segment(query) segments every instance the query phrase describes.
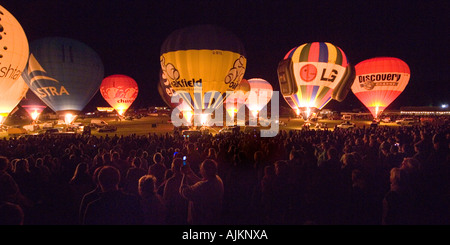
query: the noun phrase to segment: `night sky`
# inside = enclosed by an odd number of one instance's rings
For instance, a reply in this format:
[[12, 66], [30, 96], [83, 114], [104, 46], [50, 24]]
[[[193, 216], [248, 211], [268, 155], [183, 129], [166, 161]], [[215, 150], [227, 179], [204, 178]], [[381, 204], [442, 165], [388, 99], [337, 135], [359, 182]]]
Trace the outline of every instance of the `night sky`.
[[[160, 47], [166, 37], [174, 30], [196, 24], [215, 24], [226, 28], [235, 33], [242, 41], [247, 51], [247, 69], [244, 77], [248, 79], [256, 77], [264, 78], [271, 83], [275, 90], [279, 90], [277, 74], [277, 65], [289, 50], [304, 43], [318, 41], [329, 42], [338, 46], [345, 52], [351, 64], [355, 65], [359, 62], [373, 57], [388, 56], [400, 58], [410, 66], [411, 78], [404, 92], [387, 109], [398, 109], [402, 106], [438, 106], [444, 103], [450, 103], [449, 82], [450, 1], [300, 1], [250, 1], [218, 0], [176, 1], [130, 0], [126, 1], [80, 0], [1, 0], [0, 4], [16, 17], [24, 29], [29, 42], [43, 37], [56, 36], [67, 37], [83, 42], [95, 50], [103, 60], [106, 76], [114, 74], [124, 74], [136, 79], [140, 89], [138, 97], [134, 104], [135, 108], [156, 105], [165, 105], [155, 88], [158, 81]], [[350, 91], [347, 97], [343, 102], [332, 101], [325, 106], [326, 109], [341, 109], [365, 108]], [[84, 110], [108, 105], [98, 92]], [[281, 105], [288, 105], [281, 99]]]

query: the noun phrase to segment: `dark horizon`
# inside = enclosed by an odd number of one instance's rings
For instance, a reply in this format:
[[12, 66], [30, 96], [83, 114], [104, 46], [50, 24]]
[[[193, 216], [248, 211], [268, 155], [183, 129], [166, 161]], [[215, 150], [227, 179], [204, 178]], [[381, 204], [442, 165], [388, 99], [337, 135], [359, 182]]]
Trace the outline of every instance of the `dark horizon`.
[[[276, 69], [279, 62], [289, 50], [306, 42], [321, 41], [332, 42], [344, 51], [352, 65], [369, 58], [385, 56], [397, 57], [403, 60], [410, 66], [411, 78], [405, 90], [387, 109], [398, 109], [403, 106], [439, 106], [444, 103], [449, 104], [449, 78], [447, 69], [448, 61], [448, 27], [450, 23], [448, 15], [450, 5], [448, 1], [382, 1], [358, 2], [348, 1], [344, 3], [333, 1], [308, 2], [304, 1], [194, 1], [167, 1], [163, 3], [151, 1], [78, 1], [36, 0], [30, 1], [10, 0], [2, 1], [1, 5], [14, 15], [25, 30], [29, 43], [37, 39], [52, 36], [69, 37], [85, 43], [96, 51], [102, 59], [105, 67], [105, 77], [114, 74], [124, 74], [133, 77], [139, 85], [140, 92], [132, 107], [165, 106], [157, 91], [156, 84], [159, 80], [159, 54], [161, 45], [167, 36], [174, 30], [194, 24], [214, 24], [227, 28], [239, 37], [246, 47], [247, 59], [246, 79], [257, 77], [267, 79], [278, 92], [279, 87]], [[343, 102], [331, 101], [323, 109], [358, 109], [367, 110], [351, 91]], [[98, 91], [84, 110], [108, 105]], [[280, 105], [286, 105], [284, 99], [280, 99]]]

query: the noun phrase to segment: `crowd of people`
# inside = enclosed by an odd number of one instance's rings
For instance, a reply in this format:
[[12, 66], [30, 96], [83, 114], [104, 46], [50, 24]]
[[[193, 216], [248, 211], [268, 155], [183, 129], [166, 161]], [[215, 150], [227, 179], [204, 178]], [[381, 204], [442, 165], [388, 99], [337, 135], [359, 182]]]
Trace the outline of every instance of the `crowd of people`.
[[92, 225], [96, 224], [179, 225], [361, 225], [423, 225], [450, 224], [450, 126], [446, 124], [438, 126], [388, 127], [323, 130], [303, 130], [282, 131], [275, 137], [265, 138], [253, 133], [208, 134], [187, 140], [181, 134], [158, 134], [124, 136], [114, 135], [97, 136], [91, 135], [52, 135], [21, 137], [0, 140], [0, 223], [31, 225]]

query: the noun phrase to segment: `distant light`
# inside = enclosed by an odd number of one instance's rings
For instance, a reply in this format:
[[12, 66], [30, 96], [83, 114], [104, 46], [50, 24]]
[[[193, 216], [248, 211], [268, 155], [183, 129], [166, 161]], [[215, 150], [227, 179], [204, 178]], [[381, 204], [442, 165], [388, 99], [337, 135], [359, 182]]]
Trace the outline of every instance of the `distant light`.
[[448, 108], [448, 104], [443, 104], [442, 103], [441, 108]]
[[201, 116], [200, 120], [201, 118], [201, 125], [204, 126], [207, 124], [208, 120], [208, 114], [202, 114], [199, 116]]
[[36, 110], [33, 110], [35, 111], [31, 113], [31, 116], [33, 120], [36, 120], [40, 113]]
[[78, 115], [74, 115], [70, 113], [67, 113], [66, 115], [65, 113], [64, 120], [66, 124], [66, 125], [70, 125], [75, 119], [77, 116]]

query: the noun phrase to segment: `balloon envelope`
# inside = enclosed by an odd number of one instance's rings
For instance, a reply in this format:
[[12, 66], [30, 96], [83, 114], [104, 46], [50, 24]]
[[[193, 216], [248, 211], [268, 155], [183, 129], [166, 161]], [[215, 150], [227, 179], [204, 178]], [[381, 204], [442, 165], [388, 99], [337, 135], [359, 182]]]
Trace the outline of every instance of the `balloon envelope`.
[[157, 89], [161, 97], [166, 104], [172, 109], [176, 107], [182, 111], [192, 111], [192, 108], [179, 96], [178, 96], [177, 92], [172, 89], [167, 79], [164, 78], [162, 70], [160, 70], [159, 77], [160, 79], [157, 85]]
[[4, 122], [3, 121], [9, 114], [19, 103], [22, 99], [26, 93], [28, 89], [27, 85], [22, 78], [23, 77], [19, 77], [19, 78], [9, 89], [0, 91], [0, 123]]
[[248, 98], [246, 102], [246, 104], [249, 110], [256, 116], [257, 113], [271, 100], [273, 92], [273, 88], [269, 82], [261, 78], [251, 78], [253, 79], [248, 79], [248, 82], [250, 86], [250, 90]]
[[100, 86], [100, 90], [101, 94], [106, 101], [120, 114], [118, 115], [123, 115], [128, 109], [135, 100], [138, 94], [138, 86], [135, 80], [128, 76], [120, 74], [114, 74], [116, 75], [111, 75], [103, 79]]
[[29, 51], [28, 41], [24, 31], [20, 24], [11, 13], [7, 11], [4, 7], [0, 6], [0, 82], [0, 90], [4, 91], [10, 88], [19, 78], [27, 62]]
[[161, 46], [160, 59], [163, 78], [167, 80], [173, 90], [193, 109], [200, 109], [216, 108], [222, 104], [226, 96], [226, 91], [234, 91], [244, 76], [246, 65], [245, 51], [242, 43], [234, 34], [220, 27], [213, 25], [197, 25], [177, 30], [171, 33]]
[[60, 114], [67, 112], [78, 114], [87, 104], [92, 98], [98, 90], [104, 75], [104, 69], [102, 61], [96, 52], [84, 43], [72, 39], [59, 37], [49, 37], [33, 41], [30, 45], [30, 54], [28, 63], [23, 73], [24, 79], [32, 91], [54, 111]]
[[27, 112], [33, 120], [36, 120], [42, 112], [47, 107], [43, 101], [36, 95], [30, 90], [28, 90], [25, 95], [23, 99], [20, 101], [19, 105], [27, 111]]
[[280, 89], [283, 96], [292, 109], [297, 110], [303, 110], [311, 108], [318, 110], [322, 109], [331, 99], [342, 101], [350, 90], [351, 83], [353, 83], [352, 74], [352, 68], [349, 64], [346, 55], [339, 47], [327, 42], [314, 42], [303, 44], [289, 51], [278, 65], [278, 77], [280, 85]]
[[234, 116], [234, 113], [237, 113], [246, 103], [248, 99], [250, 92], [251, 89], [248, 80], [244, 79], [243, 78], [237, 87], [225, 100], [226, 108], [227, 113], [231, 116]]
[[353, 84], [351, 88], [356, 97], [369, 109], [374, 118], [377, 118], [383, 110], [393, 102], [402, 92], [408, 84], [410, 77], [410, 70], [408, 65], [400, 59], [393, 57], [377, 57], [362, 61], [355, 66], [356, 76]]

